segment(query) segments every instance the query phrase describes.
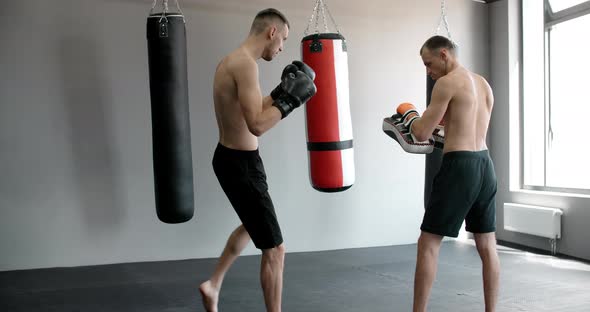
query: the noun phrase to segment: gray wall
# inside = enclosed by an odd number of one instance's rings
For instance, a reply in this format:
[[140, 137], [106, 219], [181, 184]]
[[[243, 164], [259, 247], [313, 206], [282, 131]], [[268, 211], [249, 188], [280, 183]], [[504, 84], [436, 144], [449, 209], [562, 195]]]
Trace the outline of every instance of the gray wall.
[[[189, 222], [178, 225], [163, 224], [157, 220], [154, 206], [150, 112], [145, 31], [145, 19], [152, 2], [145, 0], [22, 0], [6, 2], [0, 12], [1, 39], [0, 60], [0, 210], [0, 270], [207, 257], [219, 256], [229, 233], [240, 223], [212, 173], [211, 160], [217, 137], [211, 96], [212, 76], [219, 59], [236, 47], [245, 37], [254, 14], [260, 9], [272, 6], [284, 11], [292, 23], [291, 35], [282, 54], [272, 63], [260, 62], [261, 88], [266, 95], [275, 86], [283, 66], [299, 56], [299, 43], [311, 13], [313, 1], [257, 1], [219, 0], [181, 1], [187, 21], [192, 142], [195, 180], [196, 216]], [[410, 6], [403, 0], [335, 1], [330, 1], [330, 9], [349, 44], [350, 99], [355, 141], [356, 183], [349, 191], [336, 194], [319, 193], [309, 186], [303, 110], [297, 111], [260, 139], [260, 150], [266, 166], [270, 187], [289, 252], [415, 243], [422, 214], [424, 157], [404, 154], [395, 143], [381, 132], [382, 118], [393, 113], [397, 103], [410, 100], [425, 109], [425, 71], [418, 54], [419, 47], [436, 29], [440, 12], [439, 0], [419, 1]], [[487, 6], [470, 1], [450, 1], [448, 5], [449, 20], [454, 39], [462, 46], [462, 60], [466, 66], [487, 76], [489, 67]], [[254, 254], [259, 252], [250, 244], [244, 254]]]
[[509, 1], [505, 0], [490, 4], [490, 31], [492, 35], [490, 39], [491, 50], [491, 83], [495, 93], [495, 107], [490, 127], [491, 147], [492, 156], [495, 162], [498, 179], [498, 194], [497, 198], [498, 208], [498, 230], [497, 235], [499, 239], [524, 245], [549, 250], [549, 243], [547, 239], [503, 230], [503, 203], [510, 202], [560, 208], [565, 212], [562, 218], [562, 238], [558, 244], [559, 252], [584, 259], [590, 259], [590, 245], [587, 239], [590, 216], [590, 197], [579, 197], [563, 194], [551, 194], [539, 192], [510, 190], [509, 174], [518, 174], [518, 168], [509, 162], [510, 154], [508, 146], [509, 138], [519, 138], [518, 129], [508, 128], [509, 110], [515, 108], [517, 114], [520, 99], [519, 92], [520, 81], [517, 73], [521, 62], [521, 39], [520, 35], [521, 13], [520, 1]]

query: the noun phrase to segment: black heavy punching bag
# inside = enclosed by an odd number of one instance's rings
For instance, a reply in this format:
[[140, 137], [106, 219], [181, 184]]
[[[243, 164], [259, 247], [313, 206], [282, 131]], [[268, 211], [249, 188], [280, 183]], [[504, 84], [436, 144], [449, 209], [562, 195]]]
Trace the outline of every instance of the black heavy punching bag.
[[150, 14], [147, 19], [147, 34], [152, 123], [154, 183], [157, 216], [164, 223], [178, 223], [185, 222], [191, 219], [194, 213], [194, 197], [188, 95], [186, 41], [186, 34], [183, 14], [167, 13]]
[[[425, 167], [425, 174], [424, 197], [424, 203], [425, 207], [427, 206], [429, 201], [432, 189], [432, 184], [435, 176], [438, 172], [440, 168], [442, 161], [442, 152], [443, 152], [441, 148], [434, 148], [433, 153], [426, 154]], [[434, 86], [436, 81], [427, 75], [427, 91], [426, 95], [427, 99], [427, 106], [430, 104], [432, 92]]]

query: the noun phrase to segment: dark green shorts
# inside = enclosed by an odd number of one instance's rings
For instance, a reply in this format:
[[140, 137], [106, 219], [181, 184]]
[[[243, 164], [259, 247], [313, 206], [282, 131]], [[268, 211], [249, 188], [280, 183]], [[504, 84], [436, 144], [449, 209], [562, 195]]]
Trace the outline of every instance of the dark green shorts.
[[443, 236], [457, 237], [463, 221], [466, 220], [466, 230], [473, 233], [487, 233], [495, 231], [495, 212], [496, 206], [495, 197], [497, 189], [497, 182], [493, 163], [487, 150], [477, 152], [465, 151], [448, 152], [444, 154], [440, 169], [433, 181], [432, 192], [425, 213], [421, 227], [422, 231]]

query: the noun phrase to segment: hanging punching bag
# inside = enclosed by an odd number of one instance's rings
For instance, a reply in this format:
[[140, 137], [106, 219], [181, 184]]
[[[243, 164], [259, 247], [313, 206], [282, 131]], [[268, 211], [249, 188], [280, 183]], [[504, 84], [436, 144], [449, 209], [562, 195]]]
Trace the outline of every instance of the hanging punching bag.
[[187, 71], [186, 38], [184, 18], [180, 13], [158, 13], [149, 15], [147, 19], [147, 34], [150, 90], [152, 121], [153, 159], [156, 210], [158, 218], [164, 223], [178, 223], [185, 222], [191, 219], [194, 213], [193, 173], [189, 116]]
[[[432, 152], [426, 155], [425, 166], [425, 174], [424, 197], [424, 204], [426, 208], [430, 199], [432, 188], [432, 184], [435, 176], [438, 172], [440, 168], [442, 161], [442, 148], [434, 148]], [[427, 86], [426, 99], [427, 107], [430, 103], [432, 94], [432, 91], [436, 81], [429, 76], [427, 76]]]
[[315, 83], [317, 87], [317, 92], [305, 106], [310, 180], [312, 187], [319, 191], [326, 192], [337, 192], [346, 190], [353, 185], [355, 177], [352, 127], [349, 100], [348, 62], [345, 38], [338, 33], [318, 33], [306, 36], [302, 40], [302, 60], [316, 72]]

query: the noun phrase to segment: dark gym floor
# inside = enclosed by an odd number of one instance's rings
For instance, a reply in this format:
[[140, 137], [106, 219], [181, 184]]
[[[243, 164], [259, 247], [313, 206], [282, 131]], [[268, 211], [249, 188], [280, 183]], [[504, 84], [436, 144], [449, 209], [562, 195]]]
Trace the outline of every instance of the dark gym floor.
[[[70, 268], [59, 268], [0, 272], [0, 311], [12, 312], [23, 311], [78, 311], [141, 312], [203, 311], [197, 287], [212, 271], [216, 259], [191, 260], [120, 264]], [[356, 311], [411, 311], [413, 276], [415, 266], [416, 244], [399, 246], [302, 253], [287, 253], [283, 297], [283, 311], [341, 312]], [[498, 247], [501, 263], [501, 289], [498, 302], [498, 311], [569, 311], [590, 311], [590, 264], [531, 253], [505, 247]], [[431, 296], [429, 311], [484, 311], [480, 261], [475, 248], [471, 242], [448, 241], [444, 243], [440, 253], [438, 275]], [[259, 283], [259, 256], [245, 256], [238, 259], [226, 277], [220, 298], [219, 310], [223, 312], [265, 311]]]

